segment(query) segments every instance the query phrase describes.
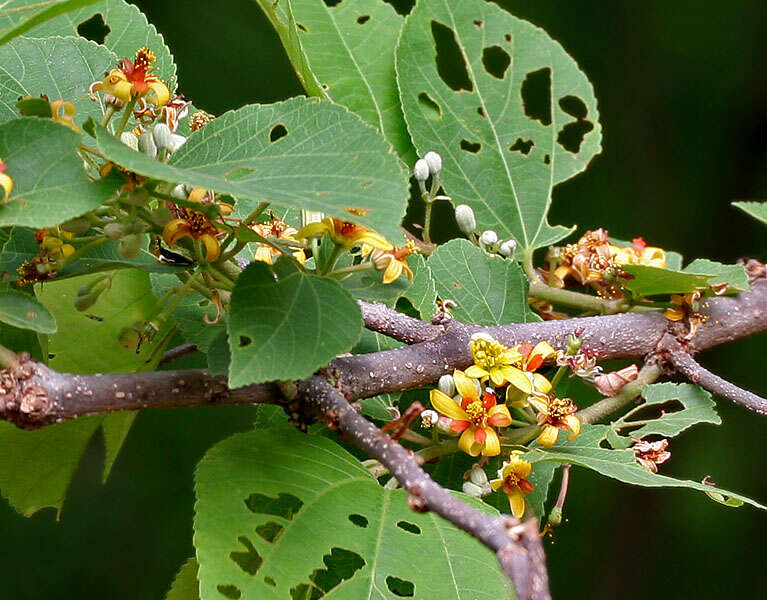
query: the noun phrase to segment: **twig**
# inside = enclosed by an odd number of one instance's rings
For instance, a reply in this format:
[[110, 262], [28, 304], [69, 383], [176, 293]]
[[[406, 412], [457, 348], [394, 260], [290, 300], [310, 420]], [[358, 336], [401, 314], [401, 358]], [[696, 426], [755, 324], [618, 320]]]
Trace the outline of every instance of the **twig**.
[[636, 399], [641, 393], [642, 386], [652, 383], [661, 375], [662, 369], [658, 364], [650, 363], [643, 366], [635, 380], [626, 384], [616, 396], [605, 398], [578, 412], [576, 416], [580, 419], [582, 423], [591, 424], [596, 423], [616, 412]]
[[193, 344], [185, 343], [170, 349], [165, 352], [160, 360], [160, 364], [167, 364], [175, 361], [185, 356], [192, 354], [197, 351], [197, 346]]

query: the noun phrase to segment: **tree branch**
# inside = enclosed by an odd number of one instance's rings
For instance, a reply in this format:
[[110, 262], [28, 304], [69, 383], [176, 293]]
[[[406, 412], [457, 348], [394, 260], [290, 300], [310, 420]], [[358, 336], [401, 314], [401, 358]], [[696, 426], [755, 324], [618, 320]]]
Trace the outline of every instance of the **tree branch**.
[[411, 317], [379, 303], [371, 303], [358, 300], [366, 328], [405, 343], [410, 344], [431, 340], [439, 336], [444, 332], [443, 328], [437, 325], [433, 325]]
[[432, 510], [476, 538], [495, 552], [503, 570], [512, 580], [519, 600], [546, 600], [550, 598], [544, 556], [536, 518], [523, 523], [510, 516], [491, 517], [461, 501], [435, 482], [419, 465], [413, 454], [356, 412], [342, 395], [324, 379], [316, 376], [298, 383], [298, 394], [306, 405], [324, 415], [332, 427], [338, 428], [346, 439], [382, 463], [409, 493], [409, 504], [414, 510], [421, 512]]

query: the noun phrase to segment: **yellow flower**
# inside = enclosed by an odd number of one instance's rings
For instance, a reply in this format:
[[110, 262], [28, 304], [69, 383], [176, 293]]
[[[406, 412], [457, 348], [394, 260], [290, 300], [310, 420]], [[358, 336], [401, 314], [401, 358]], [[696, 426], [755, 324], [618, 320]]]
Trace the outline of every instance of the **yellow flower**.
[[[258, 224], [251, 225], [251, 229], [263, 238], [273, 237], [290, 242], [296, 242], [295, 236], [298, 232], [295, 228], [287, 225], [282, 219], [276, 218], [272, 215], [271, 220]], [[254, 258], [257, 260], [272, 264], [277, 257], [282, 254], [279, 250], [267, 244], [259, 243]], [[306, 257], [303, 250], [297, 250], [291, 254], [300, 264], [304, 264]]]
[[412, 281], [414, 276], [413, 272], [406, 260], [410, 254], [417, 252], [415, 242], [409, 241], [405, 246], [393, 248], [390, 252], [378, 249], [372, 249], [368, 246], [363, 248], [363, 256], [370, 252], [370, 258], [377, 270], [384, 271], [383, 280], [383, 284], [390, 284], [399, 278], [404, 271], [408, 280]]
[[3, 193], [0, 199], [0, 204], [4, 204], [6, 202], [10, 195], [14, 185], [13, 180], [6, 172], [7, 166], [0, 157], [0, 187]]
[[666, 251], [660, 248], [648, 246], [643, 239], [641, 237], [632, 239], [632, 246], [621, 248], [610, 244], [610, 249], [616, 264], [620, 266], [627, 264], [643, 265], [658, 268], [665, 268], [666, 264]]
[[71, 102], [59, 100], [50, 103], [52, 116], [53, 120], [70, 128], [76, 132], [80, 132], [80, 129], [75, 125], [74, 120], [76, 113], [76, 108]]
[[57, 228], [51, 229], [44, 228], [35, 232], [35, 237], [41, 248], [40, 256], [55, 260], [69, 257], [75, 252], [75, 248], [71, 244], [65, 243], [65, 240], [71, 240], [75, 235], [71, 233]]
[[518, 518], [522, 518], [525, 511], [525, 503], [524, 494], [532, 492], [534, 489], [531, 483], [527, 479], [532, 471], [532, 467], [531, 463], [519, 457], [517, 452], [513, 452], [508, 461], [504, 461], [502, 466], [498, 473], [498, 479], [490, 480], [490, 485], [494, 491], [502, 489], [509, 499], [510, 507], [513, 515]]
[[470, 377], [485, 380], [489, 379], [496, 386], [500, 386], [507, 382], [511, 383], [516, 386], [529, 386], [527, 379], [522, 371], [515, 366], [521, 364], [522, 356], [516, 349], [511, 349], [500, 343], [491, 336], [484, 333], [473, 334], [469, 346], [474, 362], [465, 372]]
[[500, 440], [494, 427], [507, 427], [512, 421], [508, 408], [503, 404], [497, 404], [495, 393], [487, 389], [480, 399], [476, 382], [457, 369], [453, 375], [456, 389], [461, 399], [460, 404], [438, 389], [431, 390], [430, 395], [431, 404], [438, 412], [452, 420], [450, 427], [453, 431], [462, 432], [458, 444], [460, 449], [470, 455], [497, 456], [500, 452]]
[[[185, 237], [189, 237], [202, 242], [205, 248], [206, 254], [205, 260], [209, 262], [217, 259], [220, 255], [221, 248], [217, 238], [219, 231], [207, 216], [203, 213], [175, 205], [170, 205], [171, 210], [175, 211], [176, 218], [167, 223], [162, 234], [164, 242], [173, 248], [179, 240]], [[190, 202], [209, 203], [213, 201], [203, 202], [208, 196], [208, 192], [202, 188], [194, 188], [187, 197]], [[231, 211], [231, 206], [222, 202], [219, 206], [223, 214]]]
[[90, 89], [91, 93], [104, 89], [105, 94], [125, 103], [132, 99], [141, 98], [158, 107], [167, 104], [170, 99], [170, 91], [164, 82], [157, 77], [151, 74], [152, 66], [157, 57], [148, 47], [143, 47], [136, 52], [134, 62], [127, 58], [120, 61], [118, 68], [107, 73], [103, 81], [92, 84]]
[[506, 400], [512, 407], [519, 408], [525, 406], [534, 398], [546, 400], [551, 389], [551, 385], [547, 378], [535, 371], [542, 366], [544, 361], [557, 355], [556, 351], [547, 341], [542, 341], [534, 346], [527, 342], [511, 348], [521, 356], [519, 366], [523, 377], [517, 377], [507, 389]]
[[310, 223], [297, 232], [296, 238], [302, 240], [321, 236], [328, 234], [333, 242], [344, 249], [350, 249], [355, 246], [364, 244], [385, 251], [390, 251], [394, 248], [383, 236], [363, 226], [331, 217], [327, 217], [318, 223]]
[[538, 420], [543, 427], [542, 431], [537, 440], [538, 444], [545, 447], [551, 447], [556, 443], [560, 429], [569, 429], [571, 432], [567, 439], [572, 442], [579, 434], [581, 429], [581, 422], [574, 414], [578, 409], [569, 398], [549, 398], [544, 402], [537, 398], [531, 398], [530, 402], [539, 412]]

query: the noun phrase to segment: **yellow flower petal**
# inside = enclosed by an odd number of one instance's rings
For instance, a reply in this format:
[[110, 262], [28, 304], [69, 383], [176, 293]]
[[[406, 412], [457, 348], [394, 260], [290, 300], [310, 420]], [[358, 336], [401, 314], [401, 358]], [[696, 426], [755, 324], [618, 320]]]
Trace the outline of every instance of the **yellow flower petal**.
[[503, 368], [504, 376], [509, 383], [518, 389], [528, 394], [532, 393], [533, 386], [530, 379], [526, 373], [514, 367], [508, 366]]
[[159, 107], [165, 106], [170, 99], [170, 93], [168, 87], [159, 79], [156, 81], [152, 81], [148, 83], [151, 93], [147, 95], [147, 101]]
[[549, 425], [545, 425], [540, 435], [538, 436], [537, 441], [539, 445], [547, 448], [553, 446], [556, 442], [558, 438], [559, 432], [559, 428]]
[[474, 441], [474, 426], [468, 428], [464, 431], [459, 439], [458, 445], [461, 450], [472, 456], [477, 456], [480, 452], [480, 448]]
[[490, 379], [495, 386], [500, 386], [504, 384], [506, 380], [503, 367], [490, 367]]
[[[458, 394], [463, 398], [478, 399], [479, 397], [474, 381], [474, 380], [467, 377], [465, 373], [459, 370], [454, 370], [453, 377]], [[468, 417], [465, 417], [468, 421]]]
[[8, 175], [4, 173], [0, 173], [0, 188], [2, 188], [3, 192], [2, 198], [0, 200], [0, 204], [5, 203], [10, 195], [13, 188], [13, 182], [12, 178]]
[[311, 223], [303, 227], [297, 232], [295, 236], [297, 240], [304, 240], [316, 237], [320, 237], [332, 230], [332, 220], [327, 218], [319, 222]]
[[175, 246], [178, 240], [190, 234], [189, 224], [183, 219], [173, 219], [165, 225], [162, 235], [164, 242], [172, 247]]
[[[513, 473], [525, 480], [530, 474], [532, 470], [532, 465], [530, 462], [520, 458], [516, 455], [512, 454], [507, 467], [508, 471]], [[508, 473], [504, 472], [506, 476]]]
[[452, 399], [438, 389], [432, 389], [430, 392], [430, 401], [432, 405], [439, 413], [452, 419], [459, 420], [469, 421], [470, 419], [466, 412]]
[[545, 341], [541, 341], [534, 347], [529, 356], [534, 356], [541, 355], [544, 360], [552, 356], [556, 355], [556, 351], [549, 343]]
[[572, 441], [576, 439], [580, 432], [581, 428], [581, 422], [576, 416], [572, 415], [566, 415], [563, 420], [571, 430], [573, 432], [567, 437], [568, 441]]
[[490, 424], [496, 427], [505, 427], [511, 424], [512, 419], [507, 406], [504, 404], [497, 404], [490, 408], [487, 413], [489, 418], [493, 417], [497, 415], [503, 415], [508, 421], [506, 424], [500, 425], [494, 422]]
[[216, 237], [210, 234], [204, 234], [199, 238], [205, 246], [206, 252], [206, 261], [208, 262], [215, 261], [220, 255], [220, 245]]
[[514, 493], [508, 496], [511, 510], [513, 515], [520, 520], [523, 516], [525, 511], [525, 502], [524, 495], [521, 491], [517, 490]]
[[254, 255], [254, 259], [260, 261], [272, 264], [272, 250], [269, 246], [263, 245], [259, 245]]
[[543, 397], [536, 395], [530, 395], [527, 399], [529, 404], [533, 406], [539, 413], [547, 413], [548, 409], [548, 397]]
[[551, 384], [547, 378], [542, 375], [538, 373], [534, 373], [533, 378], [535, 390], [541, 393], [546, 394], [550, 392], [552, 388]]
[[501, 479], [494, 479], [489, 482], [491, 486], [491, 487], [494, 491], [498, 491], [502, 486], [503, 484], [503, 480]]
[[501, 450], [499, 438], [495, 430], [489, 427], [485, 427], [486, 438], [484, 446], [482, 450], [482, 455], [487, 456], [495, 456], [499, 455]]
[[364, 243], [370, 246], [386, 251], [393, 250], [393, 245], [388, 242], [384, 236], [373, 231], [365, 230], [363, 232], [355, 236], [354, 237], [353, 244]]
[[402, 263], [392, 258], [384, 272], [383, 281], [384, 284], [389, 284], [393, 282], [399, 278], [403, 270]]
[[506, 403], [516, 408], [520, 408], [526, 406], [528, 403], [528, 395], [515, 387], [511, 385], [507, 387], [506, 394]]
[[489, 377], [489, 372], [477, 365], [473, 365], [466, 369], [465, 374], [469, 377], [476, 379], [480, 379], [484, 378]]

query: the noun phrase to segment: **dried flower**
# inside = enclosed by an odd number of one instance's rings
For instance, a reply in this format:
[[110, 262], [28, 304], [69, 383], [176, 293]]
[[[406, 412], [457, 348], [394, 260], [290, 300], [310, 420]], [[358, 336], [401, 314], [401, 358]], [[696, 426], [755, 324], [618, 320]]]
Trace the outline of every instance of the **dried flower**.
[[637, 379], [638, 375], [638, 367], [633, 364], [617, 371], [595, 377], [594, 381], [596, 389], [603, 395], [609, 397], [617, 395], [626, 384]]
[[649, 442], [632, 437], [635, 443], [629, 448], [635, 452], [637, 462], [654, 473], [658, 473], [658, 465], [663, 463], [671, 457], [671, 452], [667, 450], [668, 446], [668, 440], [664, 438], [654, 442]]

